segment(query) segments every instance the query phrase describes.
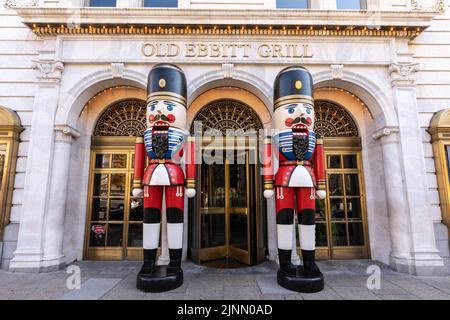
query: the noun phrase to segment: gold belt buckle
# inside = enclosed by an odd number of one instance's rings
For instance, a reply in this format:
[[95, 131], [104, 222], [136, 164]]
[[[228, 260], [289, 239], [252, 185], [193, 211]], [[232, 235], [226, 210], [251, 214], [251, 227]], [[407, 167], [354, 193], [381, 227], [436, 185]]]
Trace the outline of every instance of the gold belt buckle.
[[297, 161], [297, 165], [299, 165], [303, 166], [304, 165], [304, 161]]
[[165, 163], [165, 159], [159, 159], [158, 163], [159, 161], [159, 164], [164, 164]]

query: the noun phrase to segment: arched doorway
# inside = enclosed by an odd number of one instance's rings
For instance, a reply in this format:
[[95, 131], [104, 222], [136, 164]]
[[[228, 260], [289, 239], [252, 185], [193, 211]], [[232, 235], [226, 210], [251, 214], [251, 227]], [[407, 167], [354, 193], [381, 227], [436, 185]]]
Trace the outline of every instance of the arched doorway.
[[361, 150], [362, 150], [360, 134], [355, 121], [344, 107], [330, 100], [315, 100], [315, 106], [316, 118], [315, 129], [324, 139], [324, 145], [326, 166], [327, 196], [325, 200], [317, 200], [316, 227], [316, 234], [317, 254], [319, 259], [345, 259], [368, 258], [370, 254], [367, 229], [366, 204]]
[[146, 101], [138, 99], [126, 99], [115, 102], [105, 109], [98, 119], [94, 129], [91, 144], [90, 172], [88, 198], [85, 249], [85, 258], [90, 259], [112, 260], [129, 259], [142, 259], [142, 198], [133, 197], [131, 193], [131, 182], [133, 178], [134, 151], [135, 137], [143, 134], [146, 126], [145, 118], [146, 112]]
[[198, 196], [190, 202], [190, 222], [189, 243], [191, 259], [197, 263], [207, 263], [214, 266], [228, 266], [233, 265], [229, 260], [246, 265], [250, 265], [260, 262], [265, 258], [266, 228], [265, 206], [261, 196], [261, 186], [258, 162], [258, 131], [263, 128], [263, 123], [254, 109], [242, 101], [228, 98], [223, 98], [208, 103], [196, 114], [191, 126], [191, 134], [196, 135], [201, 135], [201, 154], [203, 158], [198, 167]]

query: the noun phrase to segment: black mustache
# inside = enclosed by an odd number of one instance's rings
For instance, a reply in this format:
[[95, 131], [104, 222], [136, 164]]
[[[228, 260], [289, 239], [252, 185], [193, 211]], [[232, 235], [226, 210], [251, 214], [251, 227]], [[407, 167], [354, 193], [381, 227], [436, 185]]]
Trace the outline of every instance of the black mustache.
[[297, 118], [293, 120], [292, 124], [296, 124], [301, 122], [303, 124], [307, 124], [307, 122], [305, 118], [303, 118], [297, 117]]
[[155, 116], [154, 121], [158, 121], [161, 120], [165, 121], [169, 121], [169, 117], [168, 119], [164, 114], [160, 115], [159, 114]]

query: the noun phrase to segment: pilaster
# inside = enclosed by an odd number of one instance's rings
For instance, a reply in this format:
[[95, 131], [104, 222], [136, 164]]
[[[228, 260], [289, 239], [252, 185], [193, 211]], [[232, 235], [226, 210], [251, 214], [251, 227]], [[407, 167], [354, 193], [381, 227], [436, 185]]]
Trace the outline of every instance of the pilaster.
[[63, 63], [57, 60], [55, 53], [56, 42], [52, 40], [46, 40], [40, 52], [38, 60], [33, 62], [33, 67], [36, 71], [36, 88], [33, 109], [33, 113], [26, 171], [24, 195], [17, 248], [10, 263], [10, 270], [35, 272], [42, 271], [46, 268], [42, 263], [44, 242], [44, 224], [47, 211], [50, 192], [55, 133], [54, 128], [54, 121], [58, 103], [61, 76], [64, 68]]
[[398, 118], [398, 128], [383, 128], [374, 134], [374, 139], [381, 139], [385, 174], [386, 191], [387, 195], [392, 244], [391, 263], [396, 270], [407, 273], [421, 275], [443, 273], [443, 262], [436, 247], [433, 226], [431, 217], [424, 155], [420, 130], [415, 83], [415, 72], [419, 69], [419, 65], [413, 61], [412, 54], [408, 51], [406, 43], [397, 43], [397, 61], [391, 64], [389, 68], [394, 105]]

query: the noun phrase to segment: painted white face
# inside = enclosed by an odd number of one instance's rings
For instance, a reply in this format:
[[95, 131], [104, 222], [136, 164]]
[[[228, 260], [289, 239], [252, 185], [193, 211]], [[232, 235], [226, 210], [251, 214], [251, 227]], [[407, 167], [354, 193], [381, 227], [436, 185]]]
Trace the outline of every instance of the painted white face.
[[291, 129], [293, 130], [306, 128], [311, 131], [314, 129], [314, 109], [312, 105], [303, 103], [296, 103], [279, 106], [274, 112], [274, 116], [273, 121], [274, 129], [282, 130]]
[[155, 127], [162, 128], [169, 127], [174, 127], [182, 129], [186, 129], [187, 114], [186, 109], [183, 105], [177, 102], [170, 101], [166, 100], [155, 100], [147, 103], [147, 127]]

